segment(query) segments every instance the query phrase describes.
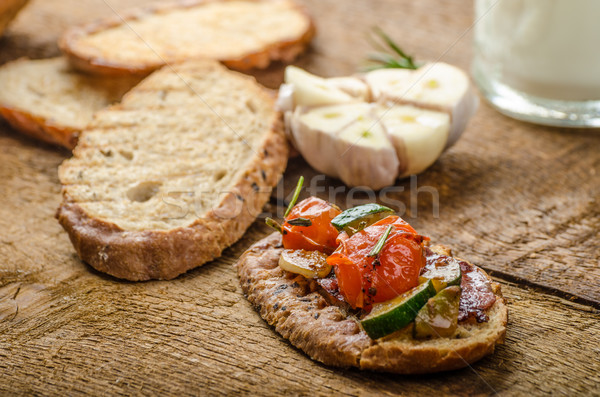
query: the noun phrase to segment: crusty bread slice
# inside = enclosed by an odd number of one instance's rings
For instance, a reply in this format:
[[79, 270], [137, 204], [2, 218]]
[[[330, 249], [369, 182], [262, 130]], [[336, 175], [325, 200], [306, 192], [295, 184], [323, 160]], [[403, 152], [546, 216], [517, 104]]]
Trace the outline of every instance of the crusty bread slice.
[[79, 132], [91, 122], [94, 113], [120, 100], [125, 93], [141, 80], [137, 77], [108, 78], [92, 76], [73, 71], [64, 57], [47, 59], [33, 60], [23, 58], [0, 66], [0, 113], [15, 129], [47, 142], [61, 145], [71, 150], [75, 145]]
[[146, 74], [165, 64], [191, 59], [206, 58], [219, 60], [229, 67], [240, 70], [255, 68], [265, 68], [273, 60], [291, 61], [305, 49], [314, 34], [314, 25], [306, 12], [291, 0], [180, 0], [129, 11], [94, 23], [72, 28], [64, 33], [60, 41], [60, 46], [77, 68], [95, 73], [112, 74]]
[[28, 0], [2, 0], [0, 3], [0, 37], [8, 25], [16, 16], [23, 7], [27, 4]]
[[[274, 233], [255, 244], [241, 256], [237, 264], [242, 290], [264, 319], [281, 335], [314, 359], [329, 365], [407, 374], [436, 372], [462, 368], [492, 352], [497, 344], [503, 344], [507, 320], [507, 310], [498, 284], [492, 282], [492, 289], [496, 296], [496, 301], [488, 311], [489, 321], [484, 323], [462, 322], [454, 337], [425, 340], [414, 340], [410, 327], [376, 340], [371, 340], [353, 317], [348, 315], [339, 307], [330, 305], [320, 293], [311, 289], [301, 276], [294, 277], [280, 268], [277, 263], [282, 250], [280, 233]], [[431, 248], [436, 252], [446, 255], [450, 253], [440, 246]]]
[[170, 279], [219, 256], [224, 249], [238, 240], [260, 212], [281, 175], [287, 162], [287, 146], [281, 125], [280, 114], [275, 110], [273, 97], [251, 77], [230, 71], [216, 61], [203, 60], [165, 67], [151, 75], [126, 95], [120, 104], [98, 112], [92, 124], [81, 135], [73, 157], [62, 164], [58, 174], [63, 185], [63, 199], [56, 216], [68, 233], [80, 257], [96, 269], [114, 276], [131, 280]]

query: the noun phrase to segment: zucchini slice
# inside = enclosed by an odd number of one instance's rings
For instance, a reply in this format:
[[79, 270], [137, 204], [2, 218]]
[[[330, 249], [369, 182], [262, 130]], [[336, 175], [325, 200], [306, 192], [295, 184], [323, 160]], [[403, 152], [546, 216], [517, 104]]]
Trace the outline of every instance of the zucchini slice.
[[351, 208], [344, 211], [331, 221], [332, 225], [340, 231], [345, 231], [350, 236], [370, 225], [386, 217], [395, 213], [392, 209], [375, 203], [370, 203]]
[[437, 292], [431, 280], [427, 281], [391, 300], [373, 305], [371, 313], [361, 320], [361, 324], [366, 333], [373, 339], [379, 338], [394, 332], [410, 324], [415, 318], [420, 309], [424, 306], [431, 297], [435, 296]]
[[419, 282], [424, 282], [427, 280], [434, 280], [434, 285], [439, 292], [448, 286], [455, 285], [460, 285], [462, 277], [462, 275], [459, 262], [450, 257], [450, 260], [437, 262], [430, 264], [428, 263], [423, 272], [419, 278]]
[[307, 278], [322, 278], [327, 276], [331, 271], [332, 267], [326, 262], [327, 255], [321, 252], [317, 251], [298, 250], [286, 249], [281, 254], [279, 261], [279, 265], [282, 269], [292, 273], [299, 274]]
[[457, 328], [461, 290], [460, 286], [450, 286], [428, 300], [428, 301], [419, 311], [415, 320], [415, 326], [413, 330], [414, 337], [419, 339], [445, 337], [449, 337], [453, 335]]

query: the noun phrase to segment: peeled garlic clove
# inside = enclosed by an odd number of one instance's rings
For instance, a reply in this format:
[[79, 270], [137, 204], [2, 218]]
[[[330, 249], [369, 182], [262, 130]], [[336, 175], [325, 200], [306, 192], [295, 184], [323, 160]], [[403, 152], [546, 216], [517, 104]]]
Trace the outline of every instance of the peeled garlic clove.
[[330, 78], [326, 79], [327, 84], [331, 86], [335, 87], [346, 93], [355, 99], [359, 101], [366, 102], [370, 100], [370, 93], [368, 85], [364, 81], [359, 78], [355, 77], [338, 77], [334, 78]]
[[338, 173], [341, 180], [349, 186], [364, 186], [376, 190], [393, 185], [398, 175], [399, 162], [396, 153], [381, 124], [375, 118], [366, 117], [347, 126], [339, 133], [335, 151], [338, 158]]
[[415, 70], [405, 69], [377, 69], [365, 74], [364, 78], [371, 91], [373, 101], [400, 98], [402, 98], [403, 93], [408, 89], [415, 73]]
[[398, 69], [377, 70], [366, 74], [365, 78], [371, 89], [375, 100], [386, 103], [401, 104], [410, 104], [418, 107], [447, 112], [451, 117], [451, 124], [446, 149], [455, 143], [465, 129], [469, 119], [476, 111], [478, 104], [478, 98], [466, 73], [460, 69], [444, 63], [430, 63], [414, 71]]
[[469, 120], [475, 113], [479, 103], [479, 99], [475, 92], [468, 75], [461, 69], [445, 63], [430, 63], [418, 69], [415, 75], [418, 80], [415, 90], [409, 90], [409, 98], [413, 92], [415, 95], [415, 100], [429, 105], [438, 106], [442, 109], [448, 111], [451, 116], [451, 124], [449, 136], [446, 148], [454, 144], [465, 129]]
[[358, 120], [362, 120], [370, 116], [373, 105], [363, 102], [350, 104], [336, 105], [314, 108], [309, 108], [305, 107], [300, 110], [301, 118], [304, 124], [310, 128], [318, 128], [329, 133], [336, 134], [346, 126]]
[[404, 177], [413, 174], [417, 174], [423, 171], [433, 164], [442, 153], [447, 142], [450, 128], [450, 118], [447, 113], [422, 109], [410, 105], [394, 106], [389, 107], [380, 103], [376, 108], [375, 113], [383, 125], [396, 151], [399, 162], [399, 177]]
[[[317, 106], [342, 103], [352, 102], [354, 98], [340, 89], [327, 83], [326, 79], [313, 75], [299, 68], [292, 66], [288, 66], [285, 70], [285, 83], [288, 87], [284, 88], [289, 92], [291, 88], [294, 106]], [[282, 95], [290, 95], [285, 92]], [[282, 94], [280, 89], [280, 95]]]

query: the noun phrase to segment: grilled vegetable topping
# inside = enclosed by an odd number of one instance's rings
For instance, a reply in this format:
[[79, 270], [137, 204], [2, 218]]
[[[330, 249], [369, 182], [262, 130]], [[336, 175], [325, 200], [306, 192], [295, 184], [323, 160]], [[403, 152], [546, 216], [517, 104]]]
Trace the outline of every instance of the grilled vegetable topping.
[[462, 289], [458, 286], [450, 286], [428, 300], [426, 304], [420, 309], [415, 319], [414, 337], [419, 339], [445, 337], [449, 337], [453, 335], [456, 330], [458, 321], [459, 303]]
[[[326, 261], [334, 267], [340, 291], [348, 303], [354, 308], [363, 308], [369, 311], [371, 304], [389, 300], [418, 285], [418, 277], [421, 269], [425, 264], [422, 245], [423, 237], [417, 234], [413, 228], [397, 216], [388, 216], [350, 237], [344, 232], [338, 237], [339, 247]], [[376, 258], [369, 256], [375, 246], [390, 225], [394, 226]]]
[[333, 219], [331, 223], [340, 231], [345, 231], [350, 236], [370, 225], [390, 215], [394, 214], [393, 210], [387, 207], [374, 203], [370, 203], [351, 208], [344, 211]]
[[480, 270], [476, 267], [461, 260], [460, 264], [462, 275], [461, 287], [463, 292], [460, 302], [459, 311], [459, 321], [464, 321], [470, 318], [475, 318], [477, 322], [484, 322], [488, 321], [488, 317], [486, 310], [492, 306], [496, 300], [496, 296], [493, 291], [488, 277]]
[[326, 262], [327, 255], [319, 251], [293, 250], [287, 249], [282, 252], [279, 261], [279, 266], [283, 269], [290, 272], [301, 275], [307, 278], [322, 278], [327, 276], [331, 271], [331, 266]]
[[[453, 336], [459, 322], [473, 316], [480, 322], [488, 320], [484, 311], [493, 304], [495, 297], [486, 276], [473, 266], [449, 256], [435, 253], [422, 244], [428, 238], [420, 235], [389, 208], [374, 203], [358, 206], [342, 212], [337, 206], [316, 197], [311, 197], [296, 203], [304, 179], [300, 179], [282, 225], [269, 218], [265, 222], [282, 233], [283, 250], [278, 264], [283, 270], [314, 280], [331, 304], [341, 305], [347, 310], [358, 309], [367, 314], [361, 321], [361, 325], [373, 340], [397, 331], [414, 321], [413, 337], [421, 339]], [[462, 298], [463, 290], [468, 296]]]
[[282, 237], [284, 249], [293, 249], [316, 250], [327, 253], [333, 252], [337, 246], [336, 239], [338, 235], [337, 229], [331, 224], [331, 220], [337, 216], [341, 211], [326, 201], [315, 197], [309, 197], [293, 207], [286, 218], [282, 226]]
[[292, 209], [295, 205], [297, 201], [304, 182], [304, 177], [302, 176], [301, 175], [298, 181], [294, 192], [293, 197], [288, 206], [284, 215], [284, 218], [287, 218]]
[[460, 285], [461, 281], [461, 270], [459, 262], [453, 258], [445, 256], [439, 256], [432, 258], [428, 256], [425, 267], [420, 276], [420, 283], [427, 279], [430, 279], [434, 281], [434, 285], [438, 291], [440, 291], [450, 285]]
[[406, 326], [414, 320], [420, 310], [431, 297], [435, 296], [436, 290], [430, 280], [425, 283], [421, 284], [414, 288], [395, 298], [385, 302], [373, 305], [372, 312], [361, 321], [363, 328], [372, 339], [376, 339], [382, 337], [398, 330]]

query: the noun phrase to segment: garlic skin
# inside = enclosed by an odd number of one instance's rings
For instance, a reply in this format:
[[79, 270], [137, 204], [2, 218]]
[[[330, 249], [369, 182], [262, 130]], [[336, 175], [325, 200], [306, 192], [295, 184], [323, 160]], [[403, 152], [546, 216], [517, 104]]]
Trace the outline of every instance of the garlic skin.
[[422, 172], [434, 163], [440, 155], [458, 139], [477, 108], [478, 99], [467, 75], [461, 69], [442, 63], [432, 63], [416, 70], [398, 69], [381, 69], [358, 76], [330, 78], [322, 78], [292, 66], [286, 67], [285, 82], [280, 89], [278, 108], [284, 112], [286, 135], [311, 166], [320, 172], [340, 179], [349, 186], [362, 186], [377, 190], [392, 185], [398, 177], [404, 177]]
[[340, 179], [350, 186], [363, 186], [378, 190], [386, 186], [393, 185], [397, 177], [399, 162], [396, 152], [393, 148], [384, 128], [375, 118], [368, 117], [351, 124], [340, 132], [337, 153], [340, 153], [338, 171]]
[[376, 190], [393, 184], [398, 174], [398, 158], [383, 127], [374, 116], [372, 104], [363, 102], [311, 108], [298, 106], [291, 117], [290, 134], [295, 145], [308, 163], [318, 171], [333, 177], [337, 177], [350, 186], [365, 186]]
[[288, 112], [293, 111], [295, 106], [294, 103], [294, 87], [292, 84], [288, 84], [284, 83], [285, 84], [281, 84], [279, 90], [275, 105], [276, 109], [282, 112]]

